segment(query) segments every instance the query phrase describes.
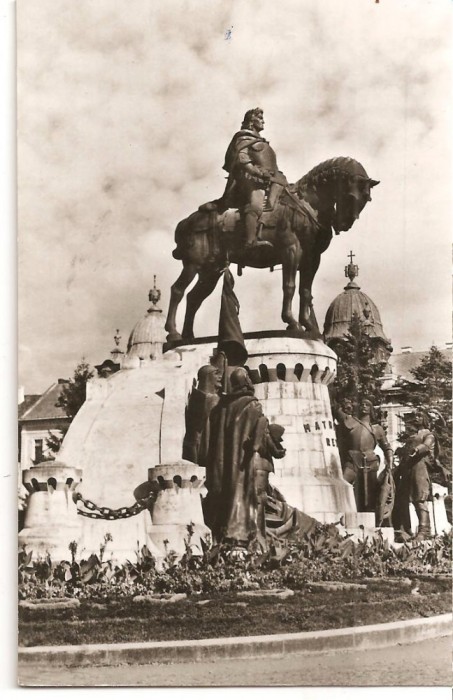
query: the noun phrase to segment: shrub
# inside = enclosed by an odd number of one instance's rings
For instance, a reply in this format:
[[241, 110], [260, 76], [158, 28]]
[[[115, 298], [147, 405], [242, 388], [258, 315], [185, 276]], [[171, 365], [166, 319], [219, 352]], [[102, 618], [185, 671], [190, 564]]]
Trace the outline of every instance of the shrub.
[[128, 561], [119, 567], [110, 560], [104, 561], [105, 546], [112, 539], [108, 534], [100, 546], [99, 556], [92, 553], [88, 559], [76, 561], [77, 545], [70, 542], [71, 561], [53, 563], [50, 556], [33, 561], [31, 552], [19, 551], [19, 598], [53, 598], [66, 596], [88, 599], [106, 599], [154, 593], [185, 593], [191, 595], [221, 592], [225, 593], [252, 590], [280, 588], [303, 589], [309, 581], [357, 580], [387, 576], [413, 577], [423, 574], [451, 574], [452, 536], [447, 534], [422, 542], [408, 542], [398, 548], [390, 546], [379, 531], [373, 538], [366, 537], [356, 543], [348, 536], [341, 536], [333, 526], [319, 525], [313, 533], [296, 542], [273, 542], [266, 553], [259, 551], [254, 543], [238, 557], [229, 546], [203, 544], [202, 551], [195, 550], [191, 543], [191, 530], [189, 525], [185, 552], [178, 562], [174, 552], [168, 551], [160, 567], [146, 545], [137, 550], [135, 563]]

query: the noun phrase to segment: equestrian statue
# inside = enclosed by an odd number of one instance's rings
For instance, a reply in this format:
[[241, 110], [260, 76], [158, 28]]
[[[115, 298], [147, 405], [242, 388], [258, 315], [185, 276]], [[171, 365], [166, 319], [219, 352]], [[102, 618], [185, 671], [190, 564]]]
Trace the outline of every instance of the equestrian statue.
[[[371, 188], [380, 183], [370, 178], [361, 164], [350, 157], [332, 158], [316, 166], [294, 184], [289, 184], [277, 165], [276, 155], [270, 145], [260, 134], [264, 127], [263, 112], [257, 107], [246, 113], [240, 130], [234, 136], [226, 152], [224, 168], [228, 173], [225, 191], [220, 199], [201, 205], [198, 210], [178, 224], [175, 233], [176, 248], [173, 252], [174, 258], [182, 260], [183, 270], [171, 289], [171, 296], [165, 328], [168, 342], [194, 339], [193, 327], [195, 316], [201, 304], [213, 291], [220, 277], [229, 263], [237, 263], [240, 275], [243, 267], [271, 268], [282, 265], [283, 291], [282, 318], [290, 334], [321, 337], [312, 305], [312, 284], [320, 262], [320, 256], [328, 247], [333, 235], [350, 229], [371, 197]], [[177, 332], [176, 313], [185, 291], [197, 274], [199, 279], [187, 296], [187, 305], [182, 335]], [[298, 271], [300, 304], [298, 320], [293, 314], [292, 306]]]

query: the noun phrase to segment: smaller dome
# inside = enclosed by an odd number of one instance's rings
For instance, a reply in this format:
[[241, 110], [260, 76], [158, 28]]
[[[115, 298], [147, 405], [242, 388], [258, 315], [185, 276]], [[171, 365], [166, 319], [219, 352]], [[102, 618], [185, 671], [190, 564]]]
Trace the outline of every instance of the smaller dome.
[[345, 287], [345, 291], [337, 296], [328, 308], [325, 319], [324, 330], [324, 336], [326, 343], [330, 340], [342, 338], [347, 334], [354, 313], [366, 323], [368, 337], [375, 337], [390, 342], [383, 330], [382, 323], [378, 309], [374, 302], [365, 294], [361, 291], [357, 284], [352, 282]]
[[351, 255], [351, 263], [345, 267], [345, 273], [350, 279], [349, 283], [344, 287], [344, 291], [335, 298], [327, 310], [324, 326], [324, 338], [326, 343], [335, 340], [343, 339], [348, 332], [354, 314], [362, 321], [369, 337], [379, 339], [390, 347], [390, 341], [384, 331], [379, 311], [376, 305], [371, 298], [361, 291], [354, 278], [358, 275], [358, 267], [352, 263], [352, 252]]
[[137, 356], [140, 360], [155, 359], [162, 356], [162, 351], [166, 338], [166, 333], [164, 327], [165, 321], [162, 315], [162, 311], [157, 305], [160, 298], [160, 290], [156, 289], [156, 282], [154, 277], [154, 287], [149, 294], [151, 305], [144, 317], [139, 320], [134, 327], [128, 340], [126, 358], [130, 359]]

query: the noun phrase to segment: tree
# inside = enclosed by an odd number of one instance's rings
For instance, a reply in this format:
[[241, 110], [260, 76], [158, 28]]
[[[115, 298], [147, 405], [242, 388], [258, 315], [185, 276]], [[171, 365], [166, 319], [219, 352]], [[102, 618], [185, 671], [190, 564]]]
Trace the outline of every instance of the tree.
[[[68, 427], [65, 427], [60, 430], [61, 435], [59, 435], [49, 430], [48, 432], [48, 436], [46, 439], [46, 446], [54, 455], [59, 452], [63, 439], [67, 433]], [[50, 459], [53, 459], [53, 456], [50, 456]]]
[[[430, 415], [432, 422], [432, 430], [437, 439], [438, 447], [438, 460], [451, 476], [452, 451], [451, 436], [452, 388], [451, 363], [434, 344], [417, 366], [410, 371], [414, 380], [401, 380], [397, 385], [401, 390], [401, 403], [415, 408], [421, 408]], [[406, 428], [398, 437], [403, 443], [411, 431], [410, 419]], [[441, 481], [449, 482], [450, 478], [445, 478]]]
[[356, 405], [364, 398], [369, 398], [375, 407], [381, 404], [381, 386], [386, 362], [376, 360], [376, 352], [371, 339], [366, 332], [366, 324], [354, 313], [347, 334], [344, 339], [336, 341], [330, 345], [338, 357], [337, 375], [332, 386], [332, 397], [337, 402], [349, 397]]
[[[75, 370], [72, 378], [64, 385], [59, 397], [56, 405], [64, 409], [66, 414], [72, 421], [86, 399], [86, 386], [88, 381], [94, 376], [94, 372], [84, 358], [82, 358]], [[69, 426], [67, 426], [60, 436], [49, 431], [49, 436], [46, 440], [47, 447], [54, 453], [58, 452]]]
[[57, 405], [65, 410], [67, 416], [72, 420], [86, 400], [86, 388], [87, 382], [93, 377], [94, 372], [83, 357], [75, 369], [73, 377], [62, 389]]

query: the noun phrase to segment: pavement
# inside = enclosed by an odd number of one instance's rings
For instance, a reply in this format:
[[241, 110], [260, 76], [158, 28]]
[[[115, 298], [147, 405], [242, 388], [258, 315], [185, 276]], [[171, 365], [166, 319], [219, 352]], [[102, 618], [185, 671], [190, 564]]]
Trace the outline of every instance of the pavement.
[[43, 667], [49, 673], [53, 668], [58, 675], [58, 669], [69, 669], [73, 676], [75, 669], [81, 669], [83, 674], [86, 667], [114, 667], [120, 665], [181, 664], [196, 664], [200, 662], [213, 662], [231, 660], [281, 657], [285, 658], [289, 655], [308, 655], [350, 651], [356, 653], [370, 649], [386, 648], [417, 643], [440, 638], [451, 634], [453, 615], [449, 614], [382, 624], [313, 632], [213, 639], [159, 642], [54, 646], [18, 648], [19, 678], [21, 684], [40, 685], [38, 681], [30, 684], [28, 669]]
[[[351, 697], [351, 686], [398, 686], [398, 697], [405, 697], [403, 686], [410, 686], [411, 698], [429, 697], [440, 698], [436, 691], [440, 691], [443, 698], [450, 698], [452, 681], [451, 666], [452, 636], [444, 637], [382, 648], [338, 650], [308, 654], [304, 652], [250, 659], [205, 659], [202, 663], [190, 661], [171, 664], [160, 664], [100, 666], [78, 668], [40, 664], [22, 664], [19, 673], [21, 685], [29, 687], [97, 687], [104, 686], [169, 688], [182, 687], [221, 688], [235, 686], [244, 687], [265, 686], [315, 687], [326, 686], [341, 687], [348, 686], [348, 697]], [[413, 695], [414, 686], [431, 686], [426, 695]], [[442, 694], [442, 688], [446, 689], [447, 695]]]

